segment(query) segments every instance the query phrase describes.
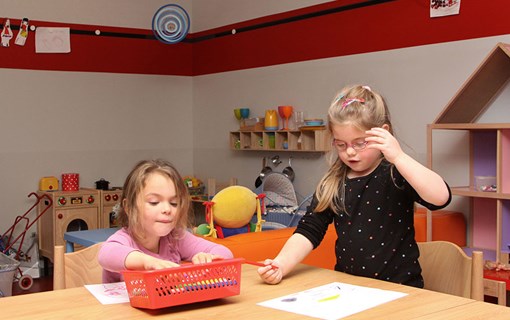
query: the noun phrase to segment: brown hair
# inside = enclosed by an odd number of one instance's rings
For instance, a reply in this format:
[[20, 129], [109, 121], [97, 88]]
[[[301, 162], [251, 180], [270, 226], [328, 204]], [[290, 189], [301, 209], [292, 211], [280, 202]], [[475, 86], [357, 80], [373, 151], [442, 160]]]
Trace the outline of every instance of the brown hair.
[[[393, 131], [391, 123], [390, 114], [383, 97], [368, 86], [355, 85], [343, 88], [336, 96], [329, 108], [328, 113], [328, 129], [332, 136], [333, 126], [350, 124], [364, 131], [374, 127], [381, 127], [387, 124], [389, 132], [393, 134]], [[344, 184], [347, 174], [348, 168], [341, 160], [338, 156], [338, 153], [333, 150], [329, 154], [328, 159], [331, 167], [321, 180], [316, 189], [316, 194], [318, 201], [315, 211], [320, 212], [330, 207], [333, 212], [338, 213], [345, 211], [344, 198], [345, 191]]]
[[181, 176], [174, 166], [166, 160], [158, 159], [154, 160], [143, 160], [136, 164], [125, 180], [122, 193], [118, 215], [118, 219], [121, 226], [127, 228], [133, 238], [138, 242], [145, 237], [144, 231], [141, 227], [140, 219], [142, 212], [142, 191], [146, 185], [147, 179], [153, 174], [160, 174], [168, 178], [174, 183], [177, 197], [177, 207], [178, 213], [176, 226], [172, 233], [173, 238], [178, 238], [187, 227], [190, 208], [190, 198], [188, 190]]

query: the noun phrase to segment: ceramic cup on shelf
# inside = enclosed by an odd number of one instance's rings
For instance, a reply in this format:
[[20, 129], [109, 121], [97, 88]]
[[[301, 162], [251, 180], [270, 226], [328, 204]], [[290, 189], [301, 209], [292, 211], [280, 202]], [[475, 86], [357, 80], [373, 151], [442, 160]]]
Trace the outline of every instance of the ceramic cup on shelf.
[[248, 108], [240, 108], [241, 123], [241, 127], [245, 127], [246, 123], [246, 118], [247, 120], [250, 114], [250, 109]]
[[250, 109], [248, 108], [240, 108], [240, 114], [242, 119], [246, 119], [248, 118], [250, 113]]
[[265, 115], [264, 124], [265, 130], [271, 131], [275, 131], [278, 130], [278, 114], [276, 110], [266, 110]]
[[241, 112], [241, 108], [237, 108], [235, 109], [234, 110], [234, 114], [236, 119], [238, 120], [240, 128], [241, 128], [241, 119], [242, 121]]

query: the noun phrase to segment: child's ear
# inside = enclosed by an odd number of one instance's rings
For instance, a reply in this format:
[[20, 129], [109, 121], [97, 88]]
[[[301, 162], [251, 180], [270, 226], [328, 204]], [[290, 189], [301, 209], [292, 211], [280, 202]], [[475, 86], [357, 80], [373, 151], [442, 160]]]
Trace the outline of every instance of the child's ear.
[[390, 128], [389, 124], [385, 124], [381, 127], [384, 129], [388, 131], [390, 131]]

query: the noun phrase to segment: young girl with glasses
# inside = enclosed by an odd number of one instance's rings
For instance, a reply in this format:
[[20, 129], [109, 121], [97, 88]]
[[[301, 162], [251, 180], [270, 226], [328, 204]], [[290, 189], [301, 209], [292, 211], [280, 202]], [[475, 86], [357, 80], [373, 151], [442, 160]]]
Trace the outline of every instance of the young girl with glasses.
[[147, 270], [177, 267], [181, 261], [190, 261], [195, 264], [210, 262], [214, 259], [233, 258], [231, 251], [227, 248], [191, 234], [187, 229], [190, 206], [190, 197], [183, 180], [179, 173], [169, 162], [162, 160], [145, 160], [138, 163], [127, 177], [123, 187], [123, 193], [121, 197], [118, 219], [122, 228], [110, 237], [102, 246], [97, 259], [103, 268], [103, 282], [108, 283], [122, 281], [121, 271], [126, 269], [137, 270]]
[[332, 137], [333, 149], [330, 168], [317, 186], [312, 202], [293, 235], [289, 238], [277, 257], [265, 261], [266, 266], [258, 269], [259, 276], [268, 284], [276, 284], [320, 244], [330, 224], [334, 223], [337, 235], [335, 249], [336, 261], [335, 270], [355, 275], [368, 277], [423, 288], [423, 280], [418, 260], [419, 252], [415, 239], [414, 220], [414, 208], [415, 202], [431, 210], [441, 209], [448, 205], [451, 199], [451, 190], [441, 177], [418, 162], [405, 153], [394, 136], [389, 112], [383, 97], [368, 87], [356, 85], [343, 88], [332, 102], [328, 112], [328, 128]]

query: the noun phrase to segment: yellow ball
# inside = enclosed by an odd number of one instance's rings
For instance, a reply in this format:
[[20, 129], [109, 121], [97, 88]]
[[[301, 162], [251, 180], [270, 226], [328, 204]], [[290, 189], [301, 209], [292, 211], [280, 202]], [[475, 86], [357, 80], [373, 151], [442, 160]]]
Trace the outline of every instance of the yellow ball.
[[247, 225], [252, 218], [256, 211], [258, 198], [256, 194], [246, 187], [240, 186], [230, 186], [220, 191], [213, 197], [212, 202], [214, 202], [213, 209], [213, 216], [215, 224], [227, 228], [239, 228]]

